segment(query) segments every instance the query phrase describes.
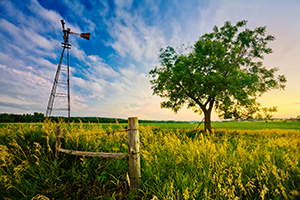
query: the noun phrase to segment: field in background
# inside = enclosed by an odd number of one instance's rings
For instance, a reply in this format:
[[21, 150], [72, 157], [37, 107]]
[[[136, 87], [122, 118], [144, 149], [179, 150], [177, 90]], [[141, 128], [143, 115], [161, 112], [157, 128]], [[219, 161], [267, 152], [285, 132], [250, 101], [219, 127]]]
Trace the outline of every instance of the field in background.
[[[293, 129], [300, 130], [300, 122], [298, 121], [269, 121], [271, 122], [257, 121], [252, 122], [250, 121], [246, 121], [242, 122], [212, 122], [212, 129], [219, 129], [242, 130], [246, 130], [271, 129]], [[165, 128], [169, 129], [180, 128], [195, 128], [199, 125], [196, 123], [142, 123], [141, 126], [147, 126], [147, 125], [158, 128]], [[200, 126], [202, 129], [204, 126], [203, 122]]]
[[[214, 134], [193, 131], [198, 124], [140, 124], [142, 184], [140, 189], [141, 199], [234, 199], [238, 198], [243, 199], [297, 199], [300, 195], [300, 163], [300, 122], [228, 122], [218, 123], [212, 123]], [[0, 130], [0, 199], [129, 199], [128, 164], [127, 159], [116, 160], [99, 158], [91, 158], [62, 154], [55, 155], [55, 128], [57, 124], [49, 123], [38, 124], [2, 124]], [[128, 152], [127, 142], [128, 138], [126, 132], [118, 132], [127, 124], [73, 124], [69, 127], [65, 124], [60, 124], [63, 130], [63, 147], [74, 150], [124, 153]]]
[[[300, 130], [300, 121], [271, 121], [267, 122], [261, 121], [253, 121], [255, 122], [247, 121], [242, 122], [212, 122], [212, 129], [221, 129], [240, 130], [244, 130], [273, 129], [293, 129]], [[140, 123], [139, 126], [150, 126], [154, 128], [173, 129], [195, 129], [198, 127], [198, 123]], [[72, 123], [73, 126], [81, 126], [85, 127], [92, 126], [96, 126], [101, 127], [105, 129], [108, 127], [114, 129], [114, 130], [119, 129], [123, 129], [119, 127], [125, 127], [129, 124], [125, 123]], [[43, 123], [22, 123], [20, 124], [27, 125], [31, 125], [33, 124], [42, 127]], [[6, 126], [10, 124], [14, 124], [16, 125], [20, 123], [18, 123], [0, 123], [0, 128]], [[204, 124], [202, 123], [199, 128], [203, 128]]]

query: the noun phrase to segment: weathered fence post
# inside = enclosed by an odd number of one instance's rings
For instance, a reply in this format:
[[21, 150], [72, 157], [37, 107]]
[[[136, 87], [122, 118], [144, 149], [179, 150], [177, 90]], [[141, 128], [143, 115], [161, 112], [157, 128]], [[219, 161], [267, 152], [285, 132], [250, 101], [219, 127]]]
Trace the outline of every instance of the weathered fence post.
[[140, 144], [139, 137], [139, 133], [138, 118], [136, 117], [132, 117], [128, 118], [128, 137], [129, 157], [129, 170], [130, 186], [130, 190], [136, 198], [138, 195], [138, 191], [140, 184], [141, 177], [140, 164], [140, 157], [139, 142]]
[[56, 129], [56, 146], [55, 144], [56, 150], [56, 155], [58, 155], [59, 149], [61, 146], [61, 131], [60, 126], [57, 126]]

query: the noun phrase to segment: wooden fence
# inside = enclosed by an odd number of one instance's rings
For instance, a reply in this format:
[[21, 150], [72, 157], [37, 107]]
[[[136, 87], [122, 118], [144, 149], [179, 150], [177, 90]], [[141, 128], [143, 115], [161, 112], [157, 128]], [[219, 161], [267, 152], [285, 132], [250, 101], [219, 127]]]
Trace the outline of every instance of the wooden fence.
[[139, 143], [140, 145], [139, 136], [139, 131], [138, 118], [136, 117], [132, 117], [128, 118], [128, 147], [129, 151], [128, 154], [124, 153], [115, 153], [93, 152], [77, 151], [61, 148], [61, 138], [62, 132], [60, 127], [58, 125], [56, 128], [56, 153], [60, 152], [75, 155], [93, 157], [99, 157], [106, 158], [119, 159], [129, 157], [129, 166], [130, 190], [135, 197], [138, 197], [138, 191], [140, 184], [141, 179], [140, 162], [140, 156]]

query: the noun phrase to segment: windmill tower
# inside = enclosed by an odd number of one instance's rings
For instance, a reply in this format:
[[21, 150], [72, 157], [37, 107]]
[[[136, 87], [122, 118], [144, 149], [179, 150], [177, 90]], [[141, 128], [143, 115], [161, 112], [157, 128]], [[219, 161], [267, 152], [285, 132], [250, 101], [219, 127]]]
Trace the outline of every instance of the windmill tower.
[[[69, 35], [77, 35], [87, 40], [89, 40], [90, 36], [90, 33], [80, 33], [82, 34], [71, 32], [70, 28], [65, 29], [65, 24], [64, 20], [61, 20], [63, 35], [64, 42], [61, 43], [63, 48], [62, 52], [56, 73], [53, 84], [47, 107], [46, 114], [47, 118], [51, 116], [52, 111], [61, 111], [68, 112], [68, 122], [70, 122], [70, 80], [69, 63], [69, 50], [71, 49], [71, 45], [69, 42]], [[63, 64], [63, 62], [64, 61], [67, 63]]]

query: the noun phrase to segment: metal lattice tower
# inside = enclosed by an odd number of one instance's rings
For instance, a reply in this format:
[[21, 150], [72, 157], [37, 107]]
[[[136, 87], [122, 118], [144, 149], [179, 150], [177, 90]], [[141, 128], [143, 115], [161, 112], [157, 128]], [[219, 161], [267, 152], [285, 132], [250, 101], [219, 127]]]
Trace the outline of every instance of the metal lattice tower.
[[[90, 36], [90, 33], [80, 33], [82, 34], [75, 33], [70, 31], [70, 28], [65, 29], [65, 24], [64, 20], [61, 20], [63, 31], [64, 37], [63, 35], [64, 40], [65, 41], [61, 43], [63, 48], [62, 52], [56, 73], [53, 84], [46, 112], [46, 116], [47, 118], [51, 116], [52, 111], [56, 110], [57, 111], [67, 111], [68, 113], [68, 122], [70, 122], [70, 109], [71, 111], [70, 104], [70, 81], [69, 60], [69, 50], [71, 49], [71, 45], [69, 42], [69, 35], [72, 34], [77, 35], [85, 39], [89, 40]], [[62, 107], [60, 107], [54, 108], [54, 101], [56, 101], [61, 104], [64, 106], [58, 105]], [[59, 100], [66, 100], [65, 105]], [[66, 65], [63, 65], [63, 60], [66, 59]]]

